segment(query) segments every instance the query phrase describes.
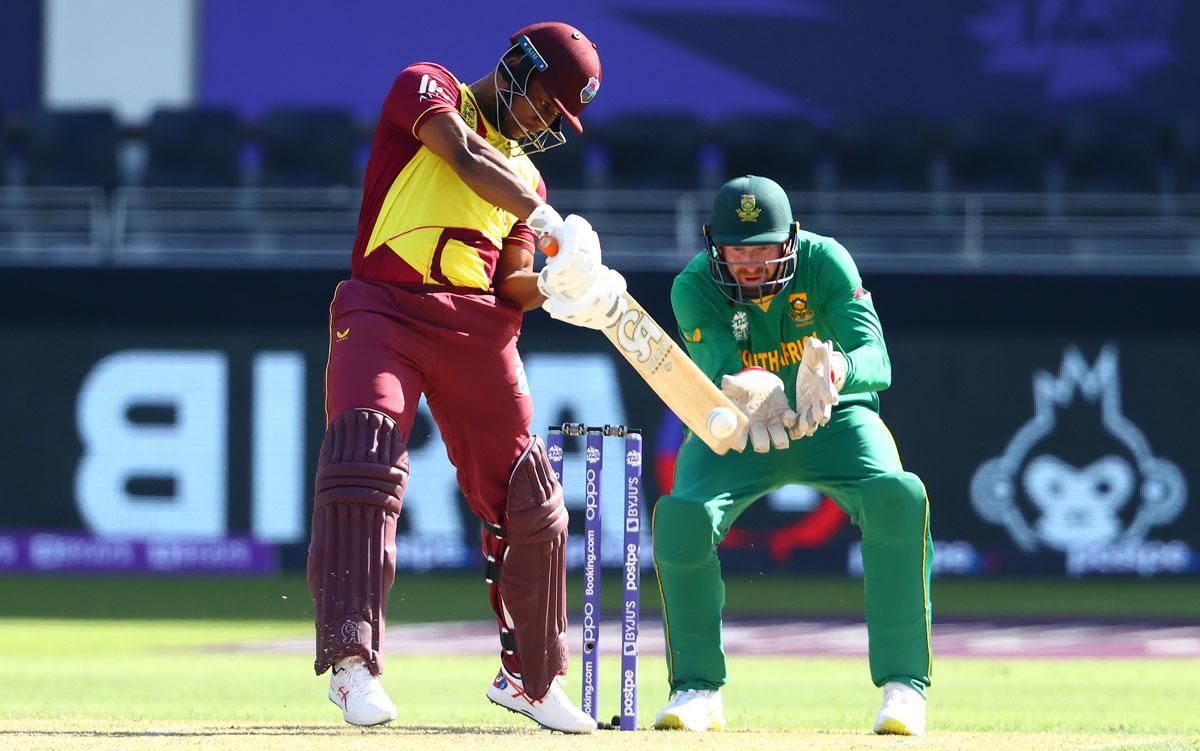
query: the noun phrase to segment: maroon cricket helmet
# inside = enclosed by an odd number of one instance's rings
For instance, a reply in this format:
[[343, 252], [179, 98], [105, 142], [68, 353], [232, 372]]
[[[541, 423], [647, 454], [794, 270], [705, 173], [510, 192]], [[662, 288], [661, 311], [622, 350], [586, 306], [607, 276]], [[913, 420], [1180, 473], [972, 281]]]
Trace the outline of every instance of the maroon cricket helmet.
[[511, 37], [510, 42], [521, 47], [534, 64], [540, 80], [563, 116], [578, 133], [584, 130], [578, 116], [599, 90], [601, 79], [601, 65], [595, 44], [573, 26], [559, 22], [539, 22], [520, 29]]

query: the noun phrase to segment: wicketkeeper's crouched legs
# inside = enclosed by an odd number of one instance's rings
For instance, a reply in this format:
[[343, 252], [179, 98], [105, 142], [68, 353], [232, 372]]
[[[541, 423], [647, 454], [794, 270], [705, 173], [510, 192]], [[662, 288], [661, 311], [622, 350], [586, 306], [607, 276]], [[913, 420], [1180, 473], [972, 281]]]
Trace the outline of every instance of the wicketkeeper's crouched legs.
[[667, 654], [668, 675], [671, 692], [689, 689], [718, 689], [725, 683], [727, 673], [721, 633], [721, 615], [725, 601], [725, 588], [716, 549], [720, 538], [705, 502], [668, 495], [659, 499], [654, 508], [652, 521], [654, 560], [663, 602], [663, 617]]
[[486, 558], [490, 600], [500, 628], [504, 667], [511, 672], [521, 675], [525, 691], [533, 700], [544, 697], [556, 676], [566, 670], [568, 661], [565, 573], [568, 514], [564, 505], [562, 486], [554, 479], [542, 441], [535, 435], [512, 469], [504, 525], [484, 524], [483, 547]]
[[929, 525], [929, 506], [925, 488], [917, 476], [908, 472], [894, 472], [862, 481], [859, 486], [860, 502], [857, 520], [862, 531], [862, 552], [871, 675], [876, 686], [892, 681], [905, 682], [923, 694], [930, 684], [932, 668], [930, 644], [930, 577], [933, 559], [933, 548]]
[[333, 420], [327, 428], [318, 463], [308, 563], [308, 582], [313, 601], [316, 630], [315, 670], [319, 675], [344, 656], [361, 656], [375, 675], [382, 671], [381, 647], [384, 636], [387, 599], [395, 577], [395, 532], [409, 470], [406, 440], [393, 419], [384, 413], [369, 409], [352, 409]]

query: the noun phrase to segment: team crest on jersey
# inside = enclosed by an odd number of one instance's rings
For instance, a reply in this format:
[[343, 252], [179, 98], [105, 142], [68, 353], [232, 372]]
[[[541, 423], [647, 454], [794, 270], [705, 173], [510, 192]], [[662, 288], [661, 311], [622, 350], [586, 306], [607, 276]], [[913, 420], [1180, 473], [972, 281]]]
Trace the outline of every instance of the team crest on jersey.
[[461, 116], [471, 130], [478, 130], [478, 116], [477, 109], [471, 101], [469, 97], [463, 96], [460, 103], [459, 111]]
[[587, 104], [594, 98], [600, 87], [600, 81], [594, 76], [589, 78], [587, 84], [580, 90], [580, 100], [582, 104]]
[[735, 211], [741, 222], [756, 222], [762, 210], [756, 207], [756, 196], [753, 194], [742, 194], [740, 198], [740, 207]]
[[807, 292], [789, 294], [789, 310], [788, 315], [794, 323], [800, 326], [812, 325], [815, 316], [807, 304]]
[[693, 332], [682, 331], [682, 335], [684, 340], [690, 343], [699, 343], [702, 339], [701, 329], [697, 326]]
[[746, 312], [742, 310], [738, 310], [733, 315], [731, 322], [731, 326], [732, 332], [736, 340], [743, 341], [748, 340], [748, 321]]

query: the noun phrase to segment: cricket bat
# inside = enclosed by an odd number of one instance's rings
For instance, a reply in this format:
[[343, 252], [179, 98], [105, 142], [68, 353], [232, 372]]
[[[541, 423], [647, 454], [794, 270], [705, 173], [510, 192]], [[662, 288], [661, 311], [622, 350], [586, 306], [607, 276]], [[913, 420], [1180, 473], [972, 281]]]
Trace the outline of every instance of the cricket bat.
[[[739, 452], [744, 446], [744, 435], [748, 426], [747, 417], [713, 383], [632, 296], [626, 293], [627, 310], [615, 324], [603, 330], [604, 334], [666, 405], [698, 437], [713, 451], [720, 455], [727, 453], [737, 441]], [[557, 244], [551, 236], [543, 235], [537, 244], [549, 257], [557, 254]]]

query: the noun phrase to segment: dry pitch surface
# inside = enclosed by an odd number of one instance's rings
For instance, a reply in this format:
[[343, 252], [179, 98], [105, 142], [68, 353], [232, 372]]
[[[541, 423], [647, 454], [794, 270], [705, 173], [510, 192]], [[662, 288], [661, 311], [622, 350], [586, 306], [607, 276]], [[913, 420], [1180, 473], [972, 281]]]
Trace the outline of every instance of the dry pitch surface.
[[366, 730], [330, 725], [111, 722], [82, 724], [40, 721], [32, 723], [0, 723], [0, 746], [34, 750], [43, 749], [285, 749], [295, 751], [338, 749], [376, 751], [382, 748], [429, 750], [512, 748], [565, 749], [686, 749], [757, 750], [810, 749], [817, 751], [840, 749], [899, 749], [1017, 751], [1041, 751], [1051, 749], [1194, 751], [1200, 748], [1200, 738], [1182, 736], [1029, 732], [934, 732], [923, 738], [880, 737], [862, 733], [830, 733], [815, 731], [731, 731], [690, 736], [675, 732], [599, 733], [589, 736], [568, 736], [512, 727], [390, 726]]

